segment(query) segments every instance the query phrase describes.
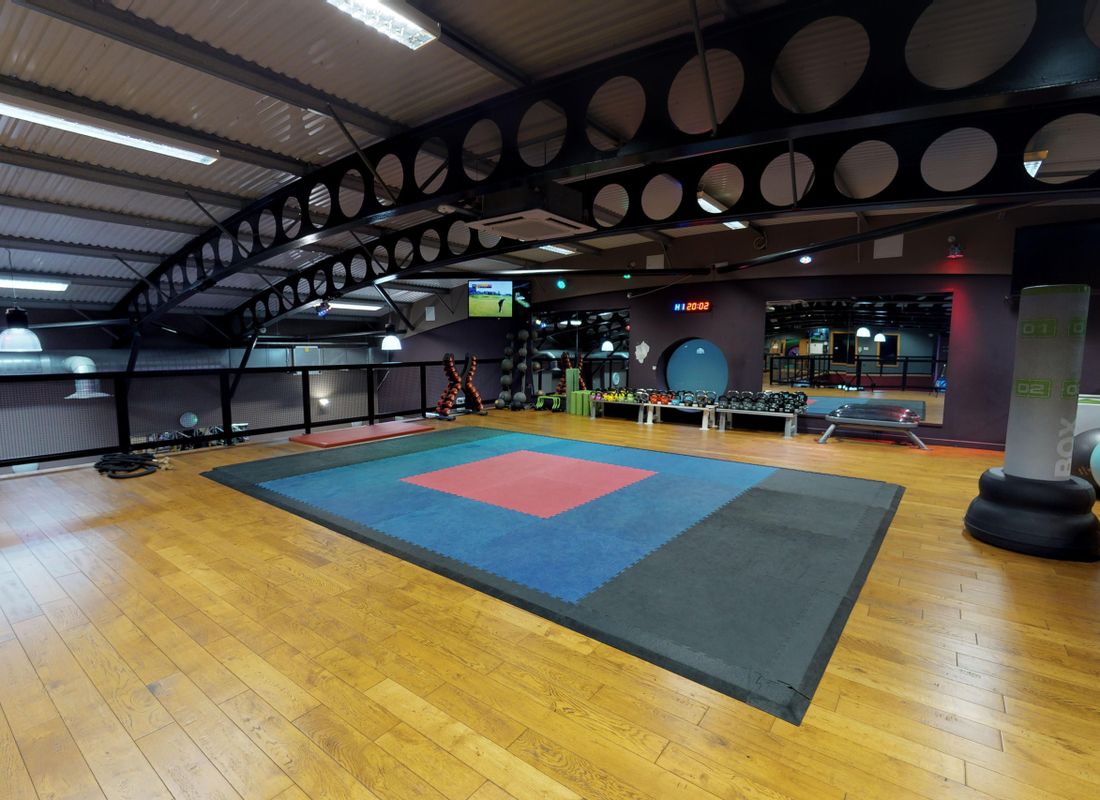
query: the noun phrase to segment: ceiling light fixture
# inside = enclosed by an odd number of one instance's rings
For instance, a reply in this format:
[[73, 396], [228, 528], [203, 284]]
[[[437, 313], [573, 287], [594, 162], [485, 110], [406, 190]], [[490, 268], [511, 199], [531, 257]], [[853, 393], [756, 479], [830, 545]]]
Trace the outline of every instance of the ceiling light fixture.
[[[381, 311], [384, 306], [371, 304], [362, 304], [337, 301], [317, 301], [314, 306], [319, 309], [323, 306], [326, 306], [328, 310], [343, 310], [369, 312]], [[323, 316], [319, 311], [317, 316]]]
[[609, 353], [614, 351], [614, 347], [613, 343], [609, 340], [604, 340], [601, 345], [601, 352]]
[[886, 340], [886, 336], [881, 332], [875, 334], [873, 341], [877, 343], [884, 343]]
[[557, 289], [561, 290], [565, 290], [567, 287], [567, 280], [559, 278], [555, 283]]
[[809, 264], [813, 261], [812, 256], [808, 255], [804, 255], [799, 258], [799, 262], [804, 265]]
[[70, 286], [69, 282], [31, 279], [8, 278], [0, 277], [0, 289], [25, 290], [51, 292], [65, 292]]
[[22, 308], [15, 307], [6, 309], [5, 319], [7, 328], [0, 332], [0, 352], [41, 352], [43, 348], [40, 341], [35, 333], [29, 329], [29, 319], [26, 311]]
[[747, 224], [741, 221], [736, 220], [732, 220], [721, 223], [731, 230], [740, 230], [745, 229], [749, 226]]
[[857, 329], [856, 334], [856, 338], [868, 338], [872, 335], [868, 327], [862, 326]]
[[440, 32], [438, 23], [398, 0], [326, 0], [329, 4], [393, 40], [412, 50], [416, 50], [438, 38]]
[[374, 285], [390, 282], [395, 280], [398, 278], [398, 274], [392, 274], [388, 275], [382, 276], [373, 281]]
[[381, 345], [381, 349], [388, 352], [393, 351], [398, 351], [402, 349], [402, 345], [400, 340], [396, 334], [393, 324], [386, 326], [386, 334], [382, 340]]
[[518, 276], [527, 275], [550, 274], [560, 274], [564, 272], [571, 272], [575, 270], [565, 270], [557, 268], [547, 268], [543, 269], [525, 269], [503, 270], [497, 270], [493, 271], [493, 275], [503, 275]]
[[185, 147], [149, 138], [143, 135], [105, 127], [100, 123], [93, 122], [91, 117], [82, 119], [80, 115], [68, 112], [63, 116], [48, 110], [36, 108], [26, 105], [17, 105], [0, 99], [0, 116], [7, 116], [15, 119], [101, 140], [208, 166], [218, 160], [219, 151], [191, 146]]
[[331, 308], [330, 304], [326, 301], [322, 300], [315, 305], [316, 313], [319, 318], [323, 318], [327, 316]]
[[577, 252], [564, 246], [557, 245], [550, 244], [539, 246], [539, 249], [562, 255], [573, 255]]
[[1047, 150], [1026, 152], [1024, 155], [1023, 165], [1025, 170], [1031, 178], [1036, 178], [1037, 174], [1048, 154]]

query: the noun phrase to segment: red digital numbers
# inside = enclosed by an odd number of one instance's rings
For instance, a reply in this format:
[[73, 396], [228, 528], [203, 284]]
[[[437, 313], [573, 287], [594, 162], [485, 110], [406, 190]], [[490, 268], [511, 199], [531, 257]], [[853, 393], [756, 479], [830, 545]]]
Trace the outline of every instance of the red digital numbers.
[[711, 311], [711, 301], [707, 300], [699, 301], [678, 301], [673, 304], [673, 312], [707, 312]]

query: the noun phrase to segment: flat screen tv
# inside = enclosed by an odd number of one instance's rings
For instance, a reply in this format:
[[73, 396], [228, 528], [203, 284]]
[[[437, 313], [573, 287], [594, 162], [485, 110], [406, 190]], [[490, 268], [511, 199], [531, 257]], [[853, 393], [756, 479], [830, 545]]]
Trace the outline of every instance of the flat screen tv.
[[470, 280], [468, 284], [469, 308], [469, 317], [511, 318], [513, 314], [513, 281]]

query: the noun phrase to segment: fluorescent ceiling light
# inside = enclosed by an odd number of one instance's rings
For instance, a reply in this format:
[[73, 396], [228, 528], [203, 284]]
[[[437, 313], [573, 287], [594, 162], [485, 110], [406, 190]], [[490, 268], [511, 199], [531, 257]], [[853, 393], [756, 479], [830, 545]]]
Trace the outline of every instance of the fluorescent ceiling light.
[[46, 280], [26, 279], [10, 278], [0, 277], [0, 289], [26, 290], [52, 292], [65, 292], [70, 286], [69, 282]]
[[506, 270], [494, 271], [493, 274], [506, 275], [524, 275], [547, 274], [558, 274], [576, 271], [574, 270], [551, 268], [545, 269], [526, 269]]
[[[348, 310], [369, 312], [378, 311], [384, 308], [380, 305], [368, 304], [361, 304], [338, 301], [328, 301], [328, 308], [334, 310]], [[319, 306], [322, 301], [318, 301], [310, 305], [314, 307]]]
[[437, 23], [397, 0], [326, 0], [329, 4], [386, 36], [412, 50], [416, 50], [439, 37], [439, 27]]
[[697, 200], [699, 207], [710, 213], [718, 214], [726, 211], [728, 208], [702, 190], [697, 193]]
[[374, 280], [374, 284], [380, 284], [393, 281], [398, 278], [398, 274], [393, 274], [389, 275], [383, 276]]
[[105, 127], [92, 121], [83, 121], [78, 114], [66, 112], [65, 117], [45, 109], [40, 110], [26, 105], [15, 105], [0, 99], [0, 116], [6, 116], [60, 130], [183, 160], [205, 165], [213, 164], [220, 156], [216, 150], [178, 146], [139, 135]]
[[1026, 172], [1032, 177], [1035, 178], [1043, 162], [1048, 157], [1048, 151], [1043, 150], [1039, 151], [1025, 152], [1023, 164]]
[[545, 245], [539, 246], [539, 249], [545, 250], [554, 253], [564, 255], [572, 255], [576, 254], [576, 251], [570, 249], [562, 246], [550, 244], [552, 245]]
[[747, 228], [747, 225], [743, 222], [736, 220], [733, 220], [721, 223], [731, 230], [739, 230]]

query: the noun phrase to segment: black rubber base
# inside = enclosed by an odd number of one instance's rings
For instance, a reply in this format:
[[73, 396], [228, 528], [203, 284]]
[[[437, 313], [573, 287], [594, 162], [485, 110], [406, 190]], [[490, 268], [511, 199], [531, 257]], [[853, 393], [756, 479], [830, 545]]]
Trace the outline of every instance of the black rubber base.
[[985, 471], [979, 482], [979, 496], [972, 501], [964, 519], [966, 527], [975, 538], [992, 545], [1017, 552], [1047, 558], [1078, 561], [1100, 561], [1100, 522], [1092, 511], [1097, 496], [1091, 485], [1079, 478], [1052, 482], [1035, 480], [1006, 475], [1000, 467]]

